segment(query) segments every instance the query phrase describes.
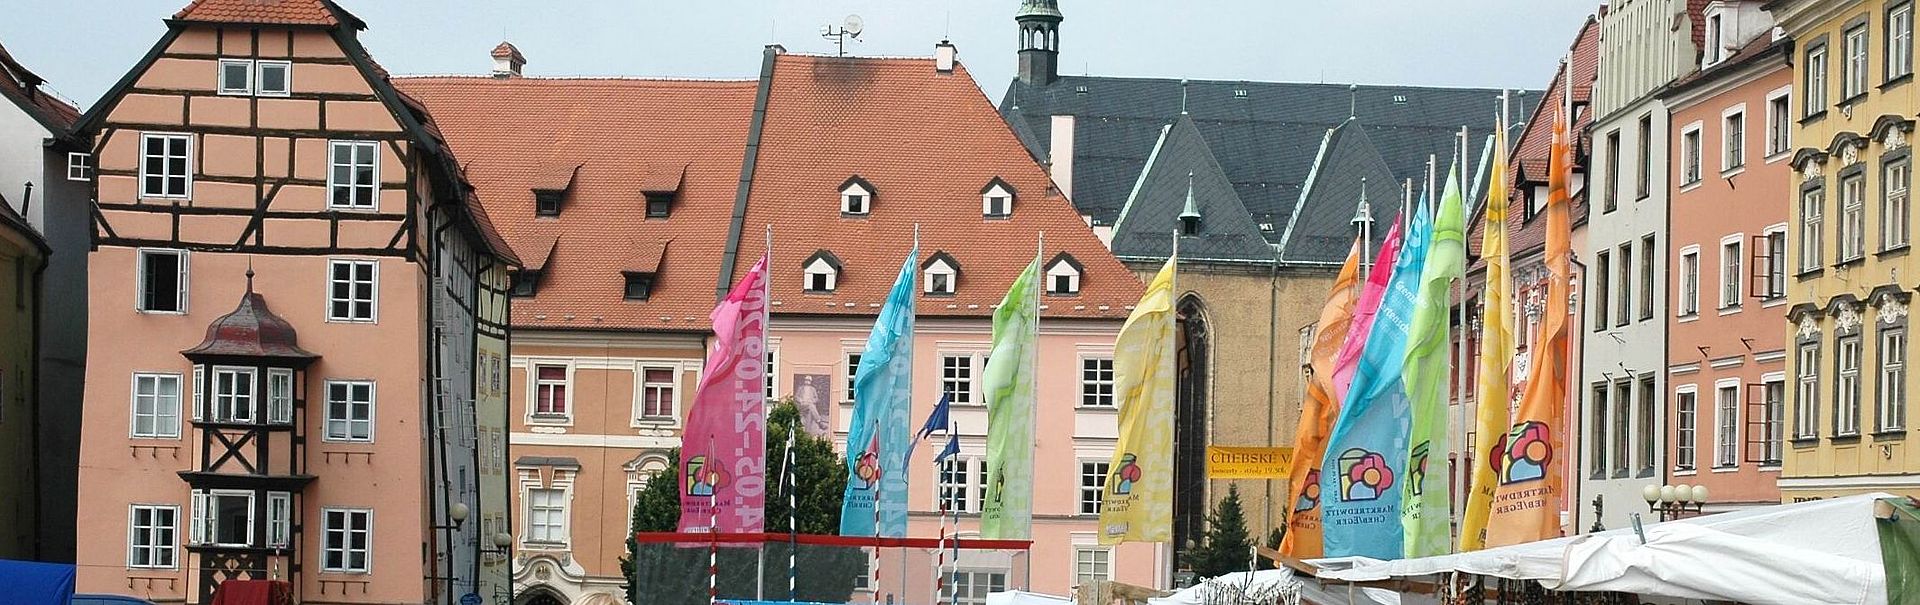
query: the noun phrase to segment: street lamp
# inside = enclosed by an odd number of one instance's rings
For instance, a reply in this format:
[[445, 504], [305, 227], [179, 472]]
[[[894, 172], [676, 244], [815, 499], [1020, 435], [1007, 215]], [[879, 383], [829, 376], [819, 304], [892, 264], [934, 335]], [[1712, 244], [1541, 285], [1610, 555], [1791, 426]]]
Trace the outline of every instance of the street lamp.
[[1659, 513], [1661, 522], [1679, 519], [1689, 514], [1696, 515], [1701, 514], [1709, 496], [1708, 488], [1703, 485], [1676, 484], [1678, 485], [1649, 485], [1643, 488], [1642, 494], [1651, 511]]

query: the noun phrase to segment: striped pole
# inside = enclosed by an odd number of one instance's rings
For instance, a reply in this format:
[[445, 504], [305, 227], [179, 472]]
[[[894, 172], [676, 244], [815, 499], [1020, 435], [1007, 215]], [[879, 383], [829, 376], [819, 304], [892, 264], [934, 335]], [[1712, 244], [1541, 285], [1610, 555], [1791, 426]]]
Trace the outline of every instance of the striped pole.
[[794, 466], [796, 458], [794, 451], [795, 435], [798, 430], [797, 419], [789, 428], [783, 467], [783, 487], [786, 492], [788, 504], [789, 546], [788, 600], [792, 602], [797, 601], [797, 503]]
[[[717, 588], [717, 543], [717, 519], [718, 515], [717, 496], [718, 488], [717, 481], [719, 472], [712, 470], [710, 466], [707, 471], [709, 479], [708, 484], [713, 488], [709, 495], [710, 505], [710, 515], [709, 532], [710, 538], [709, 561], [709, 587], [710, 605], [718, 605]], [[714, 458], [712, 444], [713, 440], [711, 434], [709, 438], [707, 463], [712, 465]]]
[[939, 518], [939, 536], [936, 548], [937, 555], [934, 571], [935, 584], [931, 603], [939, 603], [945, 589], [944, 571], [945, 567], [945, 553], [947, 533], [947, 524], [948, 502], [950, 490], [942, 489], [938, 504]]

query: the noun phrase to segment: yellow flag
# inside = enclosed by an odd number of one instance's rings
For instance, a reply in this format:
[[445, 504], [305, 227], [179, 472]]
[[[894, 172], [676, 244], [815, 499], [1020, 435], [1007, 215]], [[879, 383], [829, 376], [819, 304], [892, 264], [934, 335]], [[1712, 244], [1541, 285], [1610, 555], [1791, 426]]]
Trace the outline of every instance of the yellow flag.
[[1498, 477], [1492, 464], [1494, 447], [1511, 426], [1509, 415], [1510, 390], [1509, 363], [1515, 354], [1510, 323], [1510, 279], [1508, 274], [1509, 252], [1507, 238], [1508, 196], [1506, 153], [1508, 148], [1505, 129], [1502, 123], [1497, 129], [1495, 144], [1498, 155], [1492, 164], [1483, 231], [1481, 255], [1485, 262], [1481, 339], [1478, 345], [1479, 371], [1475, 400], [1477, 404], [1474, 451], [1470, 452], [1471, 482], [1460, 532], [1460, 551], [1484, 549], [1491, 502]]
[[1172, 297], [1176, 260], [1170, 258], [1148, 287], [1117, 336], [1114, 355], [1115, 388], [1119, 401], [1119, 434], [1102, 497], [1099, 542], [1105, 546], [1125, 542], [1167, 542], [1171, 540], [1175, 358], [1175, 327]]

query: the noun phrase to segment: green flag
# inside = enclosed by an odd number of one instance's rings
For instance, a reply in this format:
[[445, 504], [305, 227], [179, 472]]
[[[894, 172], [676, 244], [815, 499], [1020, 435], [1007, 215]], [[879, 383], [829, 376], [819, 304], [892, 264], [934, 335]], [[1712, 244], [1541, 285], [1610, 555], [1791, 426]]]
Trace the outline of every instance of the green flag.
[[987, 484], [981, 522], [981, 537], [985, 539], [1028, 539], [1030, 535], [1033, 481], [1034, 419], [1036, 401], [1034, 391], [1035, 346], [1038, 314], [1038, 294], [1035, 288], [1039, 262], [1038, 257], [1017, 277], [993, 315], [992, 343], [983, 379], [988, 412], [988, 430], [986, 460], [988, 467]]
[[1402, 499], [1403, 552], [1408, 559], [1449, 553], [1451, 540], [1447, 475], [1443, 466], [1448, 452], [1447, 390], [1450, 384], [1448, 320], [1451, 281], [1464, 273], [1464, 207], [1457, 173], [1450, 169], [1435, 221], [1431, 243], [1421, 272], [1414, 315], [1408, 334], [1410, 345], [1402, 374], [1411, 412], [1407, 478]]

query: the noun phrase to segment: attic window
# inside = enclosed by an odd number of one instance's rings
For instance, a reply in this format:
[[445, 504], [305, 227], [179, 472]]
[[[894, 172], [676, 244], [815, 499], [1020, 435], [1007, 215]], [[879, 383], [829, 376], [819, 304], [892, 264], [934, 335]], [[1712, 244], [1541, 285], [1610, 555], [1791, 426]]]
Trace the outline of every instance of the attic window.
[[674, 197], [673, 193], [656, 192], [644, 193], [646, 205], [646, 218], [669, 218]]
[[624, 285], [624, 298], [628, 300], [647, 300], [650, 296], [655, 280], [654, 273], [630, 272], [623, 272], [625, 280]]
[[561, 201], [564, 191], [553, 191], [535, 190], [536, 214], [540, 216], [558, 216]]
[[845, 181], [839, 189], [841, 198], [841, 212], [843, 216], [865, 216], [870, 214], [872, 206], [875, 190], [873, 186], [859, 176], [854, 176]]
[[1015, 193], [1012, 187], [996, 176], [981, 191], [983, 212], [983, 216], [989, 218], [1009, 218], [1015, 201]]
[[922, 265], [923, 281], [923, 294], [938, 296], [949, 296], [954, 294], [956, 290], [958, 273], [957, 264], [951, 256], [943, 252], [937, 252]]
[[567, 193], [570, 189], [581, 164], [577, 163], [560, 163], [550, 162], [540, 167], [530, 188], [534, 194], [536, 205], [536, 216], [558, 216]]
[[1201, 217], [1197, 215], [1182, 215], [1179, 219], [1180, 221], [1182, 234], [1189, 236], [1198, 235], [1200, 228]]
[[842, 267], [840, 261], [830, 252], [821, 250], [809, 257], [803, 266], [805, 276], [804, 291], [811, 293], [832, 293], [837, 286], [838, 277]]
[[1272, 233], [1275, 229], [1275, 224], [1271, 222], [1263, 222], [1258, 224], [1259, 230], [1265, 233]]
[[1063, 252], [1054, 257], [1046, 266], [1046, 291], [1048, 295], [1064, 296], [1077, 295], [1080, 291], [1083, 268], [1070, 254]]
[[1392, 103], [1398, 105], [1402, 105], [1407, 104], [1408, 100], [1406, 95], [1393, 95], [1392, 99]]
[[509, 292], [510, 296], [523, 298], [535, 295], [542, 272], [537, 270], [522, 269], [511, 273]]

